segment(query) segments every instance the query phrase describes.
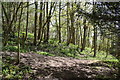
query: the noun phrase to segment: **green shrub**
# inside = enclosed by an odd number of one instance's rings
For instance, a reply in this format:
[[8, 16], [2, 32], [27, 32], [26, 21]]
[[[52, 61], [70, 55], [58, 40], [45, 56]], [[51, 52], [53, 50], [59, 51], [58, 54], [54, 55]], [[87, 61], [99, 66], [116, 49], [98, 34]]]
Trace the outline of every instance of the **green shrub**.
[[[17, 52], [18, 50], [18, 46], [13, 46], [10, 45], [3, 47], [2, 50], [5, 51]], [[24, 49], [20, 48], [20, 52], [24, 53], [28, 52], [28, 49]]]
[[22, 53], [24, 53], [29, 52], [25, 49], [20, 49], [21, 54]]
[[7, 46], [3, 47], [3, 52], [5, 50], [6, 51], [10, 51], [15, 52], [19, 49], [18, 48], [17, 46]]
[[33, 38], [34, 36], [34, 34], [32, 33], [28, 33], [28, 38]]
[[85, 47], [85, 49], [80, 53], [88, 55], [92, 54], [91, 48]]
[[73, 49], [77, 50], [78, 46], [79, 45], [75, 45], [70, 43], [69, 46], [72, 50]]
[[[18, 67], [20, 66], [11, 65], [13, 64], [4, 63], [2, 69], [3, 78], [7, 79], [7, 80], [11, 79], [9, 80], [14, 79], [24, 79], [22, 78], [26, 75], [24, 74], [29, 74], [31, 71], [30, 67], [26, 66]], [[24, 69], [24, 67], [25, 67], [25, 68]]]
[[50, 56], [54, 56], [56, 55], [46, 52], [40, 52], [38, 51], [37, 53], [43, 55]]
[[70, 53], [66, 53], [66, 56], [71, 57], [75, 57], [75, 55]]
[[49, 43], [52, 44], [58, 44], [59, 41], [53, 38], [53, 39], [48, 40]]
[[63, 47], [59, 47], [59, 51], [63, 53], [69, 53], [70, 51], [70, 49], [68, 47], [64, 46]]
[[[29, 38], [33, 38], [34, 36], [34, 34], [33, 33], [29, 33], [29, 31], [27, 37]], [[20, 35], [20, 37], [23, 37], [23, 33], [25, 36], [26, 32], [21, 32]], [[15, 36], [18, 36], [18, 33], [15, 33]]]
[[50, 40], [48, 41], [50, 44], [54, 44], [54, 40]]
[[18, 44], [16, 42], [12, 41], [8, 41], [9, 46], [10, 45], [13, 45]]
[[[70, 44], [71, 45], [67, 46], [66, 42], [60, 43], [54, 42], [54, 40], [49, 40], [50, 43], [46, 44], [40, 44], [38, 48], [38, 49], [49, 52], [58, 56], [67, 56], [74, 57], [77, 56], [75, 57], [79, 56], [76, 54], [79, 54], [78, 47], [78, 45]], [[40, 53], [40, 54], [47, 55], [49, 54], [44, 53]], [[52, 43], [52, 44], [51, 45], [51, 43]]]

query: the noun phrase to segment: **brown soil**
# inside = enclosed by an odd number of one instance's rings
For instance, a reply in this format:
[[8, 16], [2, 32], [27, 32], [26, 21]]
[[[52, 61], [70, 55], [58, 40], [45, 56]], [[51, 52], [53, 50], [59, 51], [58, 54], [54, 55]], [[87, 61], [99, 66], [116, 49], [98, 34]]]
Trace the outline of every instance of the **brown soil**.
[[[115, 78], [115, 74], [117, 74], [117, 70], [113, 68], [111, 68], [106, 64], [105, 63], [101, 64], [99, 60], [84, 60], [71, 58], [65, 57], [56, 57], [40, 55], [35, 53], [29, 52], [31, 53], [22, 53], [20, 54], [21, 56], [20, 64], [18, 65], [26, 65], [31, 67], [32, 71], [31, 75], [30, 76], [34, 78], [36, 80], [81, 80], [90, 78], [94, 80], [96, 80], [96, 76], [97, 78], [99, 77], [106, 78], [108, 80], [107, 78]], [[14, 57], [16, 57], [17, 53], [15, 52], [1, 52], [3, 55], [3, 57], [9, 56]]]

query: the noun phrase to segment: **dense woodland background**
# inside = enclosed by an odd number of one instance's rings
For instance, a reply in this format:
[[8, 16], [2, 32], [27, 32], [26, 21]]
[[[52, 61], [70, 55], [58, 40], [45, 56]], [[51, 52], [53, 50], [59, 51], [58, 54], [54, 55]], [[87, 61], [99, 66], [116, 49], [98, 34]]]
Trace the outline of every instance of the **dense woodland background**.
[[[79, 59], [96, 60], [107, 61], [113, 68], [113, 64], [116, 64], [115, 67], [117, 66], [118, 72], [117, 76], [119, 76], [120, 70], [119, 71], [120, 65], [120, 2], [1, 2], [1, 6], [2, 28], [2, 35], [2, 45], [3, 43], [2, 51], [9, 52], [15, 52], [17, 53], [15, 61], [15, 64], [10, 66], [19, 65], [21, 60], [20, 58], [21, 56], [21, 52], [26, 54], [30, 52], [36, 53], [41, 55], [50, 56], [54, 56], [53, 59], [55, 56], [64, 57], [70, 57]], [[8, 75], [14, 75], [8, 71], [11, 69], [7, 68], [6, 69], [6, 65], [10, 65], [9, 63], [5, 62], [3, 68], [3, 72], [4, 78], [9, 78]], [[3, 57], [3, 59], [7, 59], [2, 61], [4, 62], [8, 59]], [[8, 60], [11, 60], [10, 56]]]

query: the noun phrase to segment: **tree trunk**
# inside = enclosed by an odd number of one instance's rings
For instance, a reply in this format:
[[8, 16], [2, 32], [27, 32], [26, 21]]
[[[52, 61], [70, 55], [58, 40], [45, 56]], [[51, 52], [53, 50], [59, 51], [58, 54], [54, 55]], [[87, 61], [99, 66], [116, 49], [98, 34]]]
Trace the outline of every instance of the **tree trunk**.
[[38, 36], [38, 40], [39, 40], [42, 34], [42, 13], [43, 9], [42, 11], [43, 6], [43, 2], [40, 2], [40, 9], [39, 22], [39, 27]]
[[80, 23], [79, 22], [80, 28], [79, 26], [80, 30], [80, 43], [82, 44], [80, 44], [82, 47], [83, 40], [82, 31]]
[[35, 20], [34, 25], [35, 25], [34, 30], [34, 45], [36, 45], [37, 35], [37, 14], [38, 4], [39, 3], [35, 2], [35, 18], [34, 22]]
[[[42, 25], [41, 32], [41, 34], [39, 44], [40, 44], [43, 38], [43, 34], [44, 36], [45, 34], [44, 30], [45, 31], [44, 25], [40, 24]], [[42, 20], [43, 18], [43, 23], [45, 23], [45, 17], [46, 13], [45, 12], [45, 3], [42, 4], [44, 4], [43, 7], [44, 5], [43, 9], [43, 13]]]
[[20, 27], [22, 14], [23, 8], [21, 8], [21, 11], [19, 19], [18, 32], [18, 51], [17, 60], [16, 64], [19, 64], [20, 60]]
[[79, 41], [80, 43], [79, 39], [80, 41], [79, 36], [80, 38], [79, 31], [79, 23], [77, 18], [76, 28], [77, 27], [75, 31], [76, 33], [75, 32], [76, 38], [75, 44], [79, 46]]
[[95, 24], [94, 27], [94, 53], [93, 57], [96, 57], [97, 45], [97, 28]]
[[61, 2], [59, 2], [59, 24], [58, 33], [59, 39], [59, 43], [61, 43], [61, 20], [60, 16], [61, 12]]
[[[45, 23], [47, 24], [46, 27], [43, 29], [45, 29], [44, 32], [44, 41], [46, 44], [48, 36], [48, 34], [47, 36], [49, 29], [48, 31], [49, 27], [48, 22]], [[49, 16], [48, 11], [48, 2], [46, 2], [46, 22], [48, 19], [48, 14]]]
[[[21, 6], [22, 2], [20, 2], [17, 7], [16, 6], [14, 6], [14, 9], [13, 12], [10, 12], [10, 10], [12, 8], [12, 3], [9, 3], [8, 4], [6, 3], [6, 4], [1, 4], [2, 5], [2, 9], [6, 20], [5, 20], [4, 25], [5, 27], [3, 28], [4, 29], [3, 35], [4, 37], [3, 37], [3, 45], [6, 46], [9, 38], [9, 34], [11, 34], [12, 31], [13, 22], [14, 22], [15, 17], [16, 17], [19, 9], [20, 9], [20, 6]], [[15, 9], [15, 8], [17, 8]], [[6, 8], [5, 8], [6, 7]], [[7, 25], [6, 24], [7, 24]], [[5, 25], [6, 25], [6, 26]]]
[[57, 14], [55, 12], [55, 22], [56, 30], [57, 30], [55, 35], [55, 39], [59, 40], [58, 39], [58, 25]]
[[107, 58], [109, 51], [109, 45], [110, 47], [109, 43], [109, 39], [107, 39], [106, 51], [106, 55], [105, 58]]
[[[47, 43], [49, 39], [49, 29], [51, 20], [50, 20], [54, 11], [56, 6], [54, 6], [55, 2], [51, 2], [49, 13], [48, 15], [48, 2], [45, 3], [47, 3], [46, 6], [46, 16], [47, 18], [46, 23], [42, 26], [44, 27], [47, 23], [46, 30], [46, 31], [44, 35], [44, 42]], [[53, 13], [52, 11], [53, 8]]]
[[26, 25], [26, 29], [25, 40], [27, 39], [28, 29], [28, 24], [29, 12], [29, 2], [27, 2], [27, 14]]
[[88, 34], [87, 39], [87, 47], [91, 47], [90, 40], [90, 27], [88, 27], [88, 32], [87, 36]]
[[[97, 25], [95, 25], [95, 19], [93, 20], [94, 24], [93, 26], [94, 28], [94, 53], [93, 57], [96, 57], [97, 43]], [[94, 1], [93, 4], [93, 16], [95, 13], [95, 5], [94, 7], [95, 3]]]
[[81, 52], [85, 49], [86, 43], [86, 37], [87, 37], [86, 33], [87, 31], [86, 20], [84, 22], [84, 30], [83, 41], [82, 45]]
[[[70, 29], [71, 37], [71, 43], [74, 44], [75, 44], [75, 34], [74, 21], [74, 11], [72, 11], [71, 14], [70, 13], [71, 23], [71, 31]], [[72, 4], [72, 10], [73, 10], [73, 2]]]
[[70, 32], [69, 19], [69, 6], [70, 4], [71, 3], [67, 2], [67, 45], [69, 45], [70, 41]]

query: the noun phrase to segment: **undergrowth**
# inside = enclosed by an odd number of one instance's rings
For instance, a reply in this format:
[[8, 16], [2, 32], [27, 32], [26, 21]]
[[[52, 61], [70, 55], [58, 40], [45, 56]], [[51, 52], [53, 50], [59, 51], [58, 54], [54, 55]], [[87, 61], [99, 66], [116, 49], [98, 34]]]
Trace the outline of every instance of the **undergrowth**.
[[[42, 43], [37, 46], [34, 46], [29, 43], [27, 43], [24, 47], [24, 49], [21, 44], [20, 51], [21, 53], [25, 53], [33, 51], [34, 52], [42, 55], [53, 56], [58, 56], [67, 57], [71, 57], [81, 59], [100, 60], [107, 60], [118, 61], [115, 57], [110, 54], [107, 55], [105, 51], [99, 50], [101, 51], [97, 51], [96, 57], [93, 57], [94, 52], [92, 51], [94, 50], [88, 47], [85, 47], [85, 51], [84, 49], [81, 53], [81, 50], [79, 46], [78, 45], [70, 44], [68, 46], [66, 42], [59, 43], [59, 41], [52, 39], [50, 39], [48, 43]], [[8, 51], [17, 52], [18, 50], [18, 46], [16, 45], [18, 45], [16, 41], [9, 41], [7, 46], [3, 47], [2, 50], [4, 51]], [[28, 36], [29, 34], [28, 38], [27, 42], [28, 41], [30, 40], [30, 42], [32, 42], [31, 39], [29, 39], [30, 38], [33, 38], [33, 34], [29, 33]], [[24, 34], [21, 34], [21, 38], [22, 36]], [[17, 32], [15, 35], [17, 36]]]
[[1, 79], [6, 80], [23, 80], [27, 75], [29, 78], [29, 74], [31, 73], [31, 68], [29, 66], [25, 65], [14, 65], [13, 63], [15, 62], [13, 58], [11, 57], [5, 56], [7, 57], [3, 58], [2, 69], [2, 74], [3, 78]]

